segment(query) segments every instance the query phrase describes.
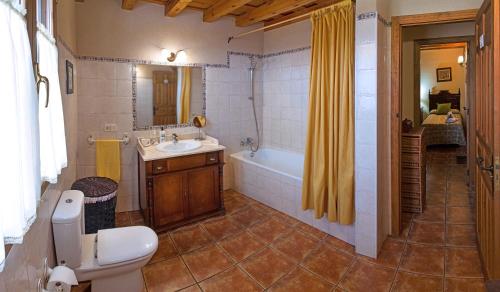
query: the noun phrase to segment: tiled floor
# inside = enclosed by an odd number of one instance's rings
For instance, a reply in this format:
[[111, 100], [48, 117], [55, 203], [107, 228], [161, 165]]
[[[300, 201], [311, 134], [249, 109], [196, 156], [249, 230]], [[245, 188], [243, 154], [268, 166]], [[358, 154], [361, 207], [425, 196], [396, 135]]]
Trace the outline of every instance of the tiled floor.
[[[485, 291], [475, 239], [472, 211], [464, 182], [465, 170], [464, 165], [457, 165], [449, 152], [440, 150], [429, 152], [428, 207], [422, 215], [407, 217], [408, 226], [400, 237], [387, 239], [377, 261], [356, 254], [352, 246], [235, 192], [229, 191], [224, 193], [227, 215], [159, 235], [161, 245], [152, 260], [143, 270], [147, 291], [269, 291]], [[117, 214], [117, 225], [122, 226], [144, 223], [138, 212]]]

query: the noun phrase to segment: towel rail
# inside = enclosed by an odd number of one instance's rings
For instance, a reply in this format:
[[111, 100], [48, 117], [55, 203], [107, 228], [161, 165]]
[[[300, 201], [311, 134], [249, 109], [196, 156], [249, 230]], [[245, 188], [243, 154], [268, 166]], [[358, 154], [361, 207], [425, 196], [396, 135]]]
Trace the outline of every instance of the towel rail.
[[[117, 139], [117, 140], [125, 145], [128, 145], [130, 141], [130, 137], [129, 137], [128, 133], [124, 133], [122, 139]], [[91, 145], [95, 144], [96, 140], [93, 136], [94, 135], [89, 135], [87, 139], [88, 144]]]

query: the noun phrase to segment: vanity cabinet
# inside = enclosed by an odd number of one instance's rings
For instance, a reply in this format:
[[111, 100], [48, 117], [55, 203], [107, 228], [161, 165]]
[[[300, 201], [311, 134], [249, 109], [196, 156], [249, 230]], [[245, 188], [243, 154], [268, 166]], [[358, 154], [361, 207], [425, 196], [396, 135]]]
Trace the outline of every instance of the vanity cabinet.
[[223, 214], [224, 210], [222, 197], [223, 157], [223, 150], [205, 153], [148, 161], [144, 161], [141, 155], [138, 155], [139, 167], [139, 191], [140, 205], [147, 225], [159, 232], [171, 229], [213, 216]]

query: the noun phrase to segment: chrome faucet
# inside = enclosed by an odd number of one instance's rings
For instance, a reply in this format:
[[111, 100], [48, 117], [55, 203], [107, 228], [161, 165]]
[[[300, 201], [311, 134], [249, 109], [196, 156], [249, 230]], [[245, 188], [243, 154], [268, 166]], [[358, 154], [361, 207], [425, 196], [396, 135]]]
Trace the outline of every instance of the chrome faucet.
[[240, 146], [243, 147], [249, 146], [253, 146], [254, 142], [252, 138], [250, 137], [246, 137], [248, 138], [243, 138], [240, 142]]
[[175, 133], [172, 134], [172, 139], [174, 144], [178, 143], [178, 135]]

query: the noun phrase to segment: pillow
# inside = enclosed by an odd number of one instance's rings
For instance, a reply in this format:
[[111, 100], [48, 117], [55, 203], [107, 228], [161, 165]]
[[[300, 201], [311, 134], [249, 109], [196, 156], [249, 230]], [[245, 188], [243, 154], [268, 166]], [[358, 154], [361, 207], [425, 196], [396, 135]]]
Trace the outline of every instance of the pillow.
[[[461, 114], [461, 112], [457, 109], [451, 109], [451, 112], [454, 114]], [[437, 110], [435, 109], [434, 109], [430, 111], [429, 114], [437, 114]]]
[[448, 113], [451, 109], [451, 103], [447, 103], [439, 104], [438, 102], [437, 107], [436, 114], [440, 115], [444, 115], [448, 114]]

